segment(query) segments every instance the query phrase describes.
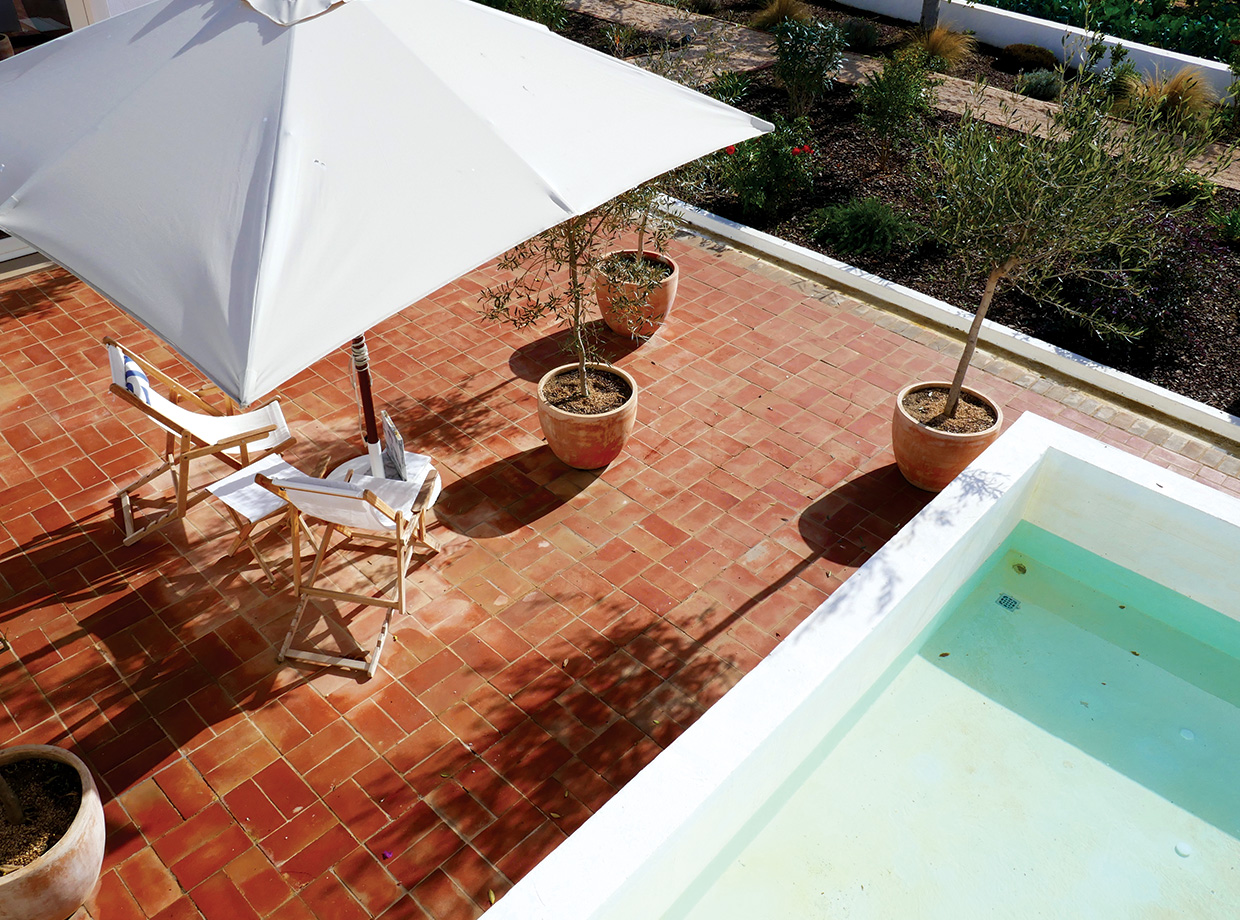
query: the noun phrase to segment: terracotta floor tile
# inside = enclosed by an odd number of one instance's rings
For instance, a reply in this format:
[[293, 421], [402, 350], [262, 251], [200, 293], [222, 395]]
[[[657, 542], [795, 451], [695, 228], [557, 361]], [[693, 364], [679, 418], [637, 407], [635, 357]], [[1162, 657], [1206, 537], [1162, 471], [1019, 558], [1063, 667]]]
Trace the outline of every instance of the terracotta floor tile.
[[[0, 662], [0, 742], [53, 741], [79, 749], [101, 780], [108, 834], [103, 880], [91, 903], [91, 917], [317, 920], [475, 917], [698, 717], [930, 500], [895, 472], [885, 430], [892, 389], [907, 378], [946, 371], [953, 349], [922, 329], [896, 334], [876, 310], [738, 254], [679, 242], [683, 298], [665, 332], [616, 358], [643, 380], [643, 413], [626, 454], [600, 474], [567, 470], [540, 441], [531, 384], [558, 359], [548, 334], [476, 324], [476, 292], [497, 277], [485, 266], [371, 331], [377, 400], [397, 419], [411, 448], [433, 454], [445, 484], [433, 530], [444, 549], [411, 571], [412, 613], [396, 619], [375, 680], [274, 661], [291, 609], [286, 548], [268, 541], [282, 581], [272, 589], [251, 562], [223, 557], [226, 517], [210, 502], [194, 508], [185, 523], [124, 548], [111, 499], [116, 487], [156, 462], [161, 439], [107, 392], [97, 336], [115, 333], [191, 384], [199, 374], [100, 297], [59, 271], [0, 282], [0, 332], [7, 346], [4, 370], [24, 379], [0, 426], [0, 607], [14, 655]], [[1229, 492], [1240, 493], [1234, 465], [1193, 445], [1174, 451], [1169, 433], [1135, 434], [1130, 410], [1095, 416], [983, 370], [979, 377], [1012, 417], [1035, 410]], [[298, 375], [277, 394], [300, 437], [288, 456], [306, 470], [356, 453], [356, 408], [343, 350]], [[346, 564], [329, 579], [374, 588], [373, 566]], [[374, 625], [382, 613], [366, 611], [353, 622]]]
[[119, 867], [117, 872], [146, 916], [151, 917], [167, 908], [182, 895], [181, 885], [152, 849], [146, 848], [133, 856]]

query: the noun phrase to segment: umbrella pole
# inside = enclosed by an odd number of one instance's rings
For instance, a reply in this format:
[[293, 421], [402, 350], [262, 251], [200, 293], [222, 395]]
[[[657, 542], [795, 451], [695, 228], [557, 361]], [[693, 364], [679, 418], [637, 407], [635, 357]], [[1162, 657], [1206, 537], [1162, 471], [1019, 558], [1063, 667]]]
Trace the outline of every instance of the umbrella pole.
[[358, 379], [359, 397], [363, 411], [364, 425], [364, 437], [370, 462], [371, 474], [378, 478], [384, 478], [384, 467], [380, 445], [372, 394], [369, 367], [369, 356], [364, 334], [360, 334], [352, 342], [352, 356]]

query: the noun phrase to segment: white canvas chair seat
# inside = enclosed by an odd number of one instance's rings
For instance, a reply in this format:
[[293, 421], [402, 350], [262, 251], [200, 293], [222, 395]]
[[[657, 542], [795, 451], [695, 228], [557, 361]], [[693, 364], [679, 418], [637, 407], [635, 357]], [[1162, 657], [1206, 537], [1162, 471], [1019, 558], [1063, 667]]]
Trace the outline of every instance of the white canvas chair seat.
[[[274, 401], [246, 413], [224, 414], [204, 400], [202, 391], [191, 391], [110, 338], [104, 338], [111, 376], [110, 392], [142, 412], [168, 434], [162, 463], [118, 492], [125, 529], [124, 541], [127, 545], [184, 516], [189, 509], [205, 498], [207, 493], [189, 494], [190, 465], [194, 460], [212, 455], [238, 470], [286, 447], [293, 439], [278, 403]], [[173, 479], [174, 503], [171, 509], [139, 526], [134, 518], [134, 492], [167, 471]], [[157, 382], [167, 388], [170, 397], [162, 396], [153, 386]]]
[[[422, 481], [403, 481], [361, 476], [350, 481], [321, 479], [298, 473], [285, 473], [277, 479], [258, 474], [254, 481], [287, 502], [293, 549], [294, 579], [297, 596], [296, 612], [278, 656], [280, 660], [286, 658], [365, 671], [369, 678], [375, 673], [389, 631], [392, 612], [406, 613], [406, 577], [415, 545], [436, 553], [439, 547], [426, 531], [426, 515], [439, 495], [441, 483], [438, 473], [427, 464]], [[292, 645], [310, 598], [323, 598], [386, 608], [387, 614], [370, 653], [361, 656], [329, 655]], [[391, 598], [333, 590], [315, 585], [329, 552], [349, 547], [374, 551], [374, 543], [396, 558], [396, 598]], [[302, 576], [300, 537], [314, 521], [324, 525], [309, 577]], [[344, 536], [333, 546], [333, 537]]]
[[232, 557], [243, 547], [248, 547], [269, 582], [274, 586], [275, 578], [270, 566], [258, 549], [257, 542], [269, 533], [287, 525], [286, 502], [272, 491], [255, 482], [256, 478], [260, 474], [276, 481], [289, 477], [307, 477], [275, 453], [269, 455], [241, 469], [206, 487], [208, 491], [225, 506], [236, 528], [236, 537], [227, 554]]

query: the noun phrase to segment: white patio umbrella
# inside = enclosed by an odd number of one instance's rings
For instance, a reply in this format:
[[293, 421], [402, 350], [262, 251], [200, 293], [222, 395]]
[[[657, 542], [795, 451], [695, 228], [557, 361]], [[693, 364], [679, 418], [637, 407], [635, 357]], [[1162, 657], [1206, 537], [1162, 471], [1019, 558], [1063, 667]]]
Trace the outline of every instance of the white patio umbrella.
[[0, 62], [0, 228], [41, 251], [147, 326], [242, 406], [261, 397], [347, 340], [520, 241], [677, 165], [771, 128], [759, 119], [471, 0], [159, 0]]

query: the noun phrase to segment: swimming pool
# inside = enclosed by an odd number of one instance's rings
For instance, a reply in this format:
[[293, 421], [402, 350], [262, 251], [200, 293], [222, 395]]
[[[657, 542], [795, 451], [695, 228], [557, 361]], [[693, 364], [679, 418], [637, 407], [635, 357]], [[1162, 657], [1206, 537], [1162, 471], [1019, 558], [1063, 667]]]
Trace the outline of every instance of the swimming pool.
[[498, 918], [685, 918], [864, 916], [1136, 916], [1145, 911], [1203, 917], [1233, 915], [1240, 893], [1240, 795], [1231, 779], [1240, 760], [1240, 572], [1240, 502], [1027, 413], [775, 651], [489, 912]]

